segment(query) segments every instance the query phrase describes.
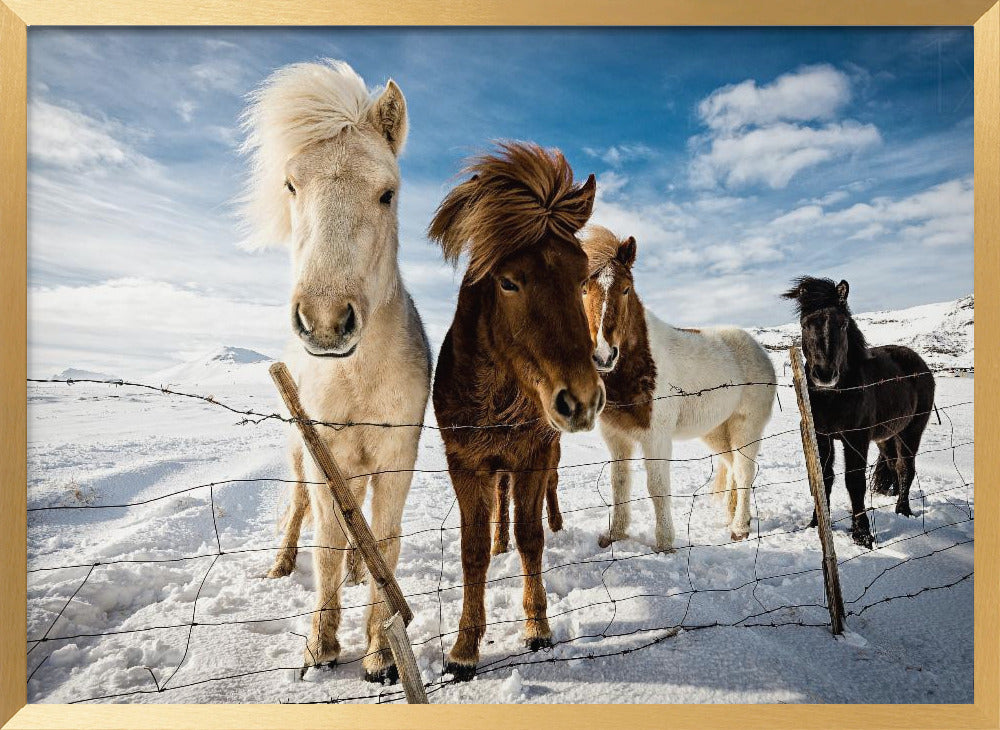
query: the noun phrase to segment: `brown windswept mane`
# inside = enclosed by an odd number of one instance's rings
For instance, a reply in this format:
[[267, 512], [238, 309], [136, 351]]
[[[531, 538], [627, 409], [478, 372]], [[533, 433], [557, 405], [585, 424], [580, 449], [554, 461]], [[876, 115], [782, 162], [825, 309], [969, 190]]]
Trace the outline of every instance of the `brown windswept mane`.
[[622, 242], [612, 231], [600, 225], [592, 224], [586, 227], [581, 238], [581, 244], [588, 257], [589, 271], [591, 276], [602, 269], [615, 259]]
[[473, 176], [454, 188], [440, 205], [428, 230], [429, 237], [441, 243], [446, 261], [456, 263], [463, 252], [469, 255], [468, 277], [474, 282], [483, 278], [499, 261], [550, 236], [576, 241], [576, 234], [587, 222], [592, 211], [593, 189], [597, 185], [592, 174], [584, 184], [574, 184], [572, 170], [562, 153], [555, 149], [547, 150], [533, 143], [513, 142], [497, 143], [498, 151], [473, 158], [462, 171]]

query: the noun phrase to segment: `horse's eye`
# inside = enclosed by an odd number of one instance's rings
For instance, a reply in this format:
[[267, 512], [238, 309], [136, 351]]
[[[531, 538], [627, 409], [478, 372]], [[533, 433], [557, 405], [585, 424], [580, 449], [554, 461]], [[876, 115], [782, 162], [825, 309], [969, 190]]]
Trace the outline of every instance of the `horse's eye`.
[[627, 296], [630, 293], [631, 289], [630, 287], [626, 287], [623, 292], [623, 296]]
[[511, 280], [503, 276], [500, 281], [500, 288], [505, 291], [510, 292], [515, 292], [519, 290], [519, 288], [517, 284]]
[[390, 189], [386, 189], [383, 193], [379, 199], [379, 202], [384, 205], [388, 205], [392, 202], [394, 195], [394, 190]]
[[290, 180], [286, 179], [285, 184], [286, 189], [293, 195], [297, 194], [294, 186]]

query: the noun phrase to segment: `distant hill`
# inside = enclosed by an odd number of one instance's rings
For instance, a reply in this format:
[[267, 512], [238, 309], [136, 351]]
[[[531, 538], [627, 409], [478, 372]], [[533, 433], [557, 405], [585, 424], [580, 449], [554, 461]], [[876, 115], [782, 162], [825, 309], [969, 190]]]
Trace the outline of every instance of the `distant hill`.
[[118, 380], [118, 377], [101, 372], [69, 367], [49, 377], [54, 380]]
[[[923, 357], [932, 368], [951, 368], [970, 371], [974, 366], [974, 296], [970, 295], [957, 300], [918, 306], [906, 309], [855, 314], [854, 318], [871, 345], [899, 344], [910, 347]], [[769, 351], [785, 350], [800, 340], [800, 325], [795, 323], [769, 328], [748, 328]]]
[[231, 346], [222, 346], [188, 362], [167, 368], [152, 374], [146, 379], [161, 385], [234, 385], [267, 382], [267, 369], [273, 361], [271, 357], [250, 349]]

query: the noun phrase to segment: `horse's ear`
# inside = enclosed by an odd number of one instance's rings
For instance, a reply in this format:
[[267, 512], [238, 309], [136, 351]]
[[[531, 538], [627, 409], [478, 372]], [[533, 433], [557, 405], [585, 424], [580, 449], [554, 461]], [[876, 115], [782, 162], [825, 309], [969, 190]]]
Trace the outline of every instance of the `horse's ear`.
[[479, 175], [477, 174], [452, 189], [439, 206], [428, 228], [428, 236], [441, 244], [446, 260], [452, 263], [457, 262], [468, 239], [468, 234], [464, 224], [471, 207], [471, 203], [479, 187]]
[[840, 304], [845, 304], [847, 300], [849, 292], [849, 285], [846, 280], [842, 280], [838, 283], [836, 288]]
[[590, 174], [583, 186], [580, 189], [581, 200], [585, 206], [585, 221], [589, 219], [592, 213], [596, 194], [596, 179], [594, 174]]
[[378, 132], [384, 136], [395, 156], [399, 155], [405, 143], [408, 131], [408, 122], [405, 98], [397, 84], [390, 78], [385, 89], [373, 105], [370, 114], [371, 120]]
[[631, 269], [635, 261], [637, 252], [637, 244], [634, 236], [629, 236], [628, 239], [620, 244], [616, 256], [619, 262], [624, 265], [627, 269]]

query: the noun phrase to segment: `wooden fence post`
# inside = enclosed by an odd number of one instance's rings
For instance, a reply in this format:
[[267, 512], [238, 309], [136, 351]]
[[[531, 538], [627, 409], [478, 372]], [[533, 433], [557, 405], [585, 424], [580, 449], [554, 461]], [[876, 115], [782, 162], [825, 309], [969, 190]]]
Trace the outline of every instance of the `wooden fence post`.
[[824, 482], [822, 472], [803, 359], [799, 348], [794, 346], [789, 349], [798, 407], [801, 415], [800, 429], [809, 482], [814, 502], [817, 524], [823, 555], [823, 572], [828, 606], [830, 614], [832, 634], [839, 635], [843, 633], [844, 608]]
[[405, 627], [412, 620], [413, 615], [393, 573], [385, 562], [370, 528], [359, 506], [325, 443], [320, 437], [315, 426], [303, 409], [294, 380], [283, 362], [275, 362], [269, 371], [283, 400], [300, 432], [308, 450], [323, 475], [333, 495], [335, 505], [342, 514], [347, 532], [356, 550], [364, 558], [371, 577], [393, 614], [384, 627], [408, 701], [428, 703]]

